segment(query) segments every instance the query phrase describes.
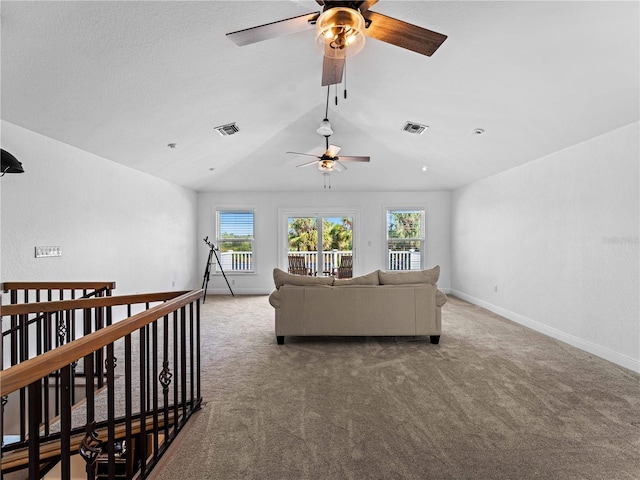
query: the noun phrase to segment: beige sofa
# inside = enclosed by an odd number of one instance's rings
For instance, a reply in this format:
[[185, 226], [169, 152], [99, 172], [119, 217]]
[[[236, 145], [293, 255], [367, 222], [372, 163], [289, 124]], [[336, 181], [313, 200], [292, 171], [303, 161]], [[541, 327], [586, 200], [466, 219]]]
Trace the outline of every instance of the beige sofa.
[[332, 277], [313, 277], [289, 274], [279, 269], [274, 269], [274, 279], [276, 288], [268, 298], [275, 311], [275, 331], [278, 344], [283, 344], [286, 336], [430, 336], [431, 344], [439, 343], [441, 328], [441, 307], [446, 301], [446, 295], [436, 288], [440, 270], [437, 266], [428, 270], [405, 272], [392, 272], [376, 271], [363, 276], [346, 279], [339, 279]]

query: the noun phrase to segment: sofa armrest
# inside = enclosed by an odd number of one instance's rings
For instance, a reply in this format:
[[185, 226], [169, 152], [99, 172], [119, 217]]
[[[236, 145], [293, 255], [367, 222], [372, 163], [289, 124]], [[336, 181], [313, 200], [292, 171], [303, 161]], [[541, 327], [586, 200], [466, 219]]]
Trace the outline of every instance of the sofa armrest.
[[279, 289], [274, 289], [269, 296], [269, 304], [276, 309], [280, 308], [281, 302], [281, 295]]
[[436, 304], [437, 307], [441, 307], [447, 302], [447, 298], [446, 294], [438, 289], [436, 289], [436, 294], [435, 298]]

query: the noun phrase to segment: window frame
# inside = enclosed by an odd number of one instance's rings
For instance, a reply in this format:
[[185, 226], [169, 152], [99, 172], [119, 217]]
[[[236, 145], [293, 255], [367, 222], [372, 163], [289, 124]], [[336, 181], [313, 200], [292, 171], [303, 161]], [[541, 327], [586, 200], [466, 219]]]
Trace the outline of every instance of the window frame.
[[389, 252], [392, 250], [388, 247], [390, 243], [406, 241], [406, 239], [394, 238], [389, 238], [389, 215], [394, 212], [413, 213], [418, 213], [421, 215], [420, 236], [416, 238], [411, 238], [411, 241], [419, 242], [419, 248], [420, 260], [418, 268], [410, 268], [413, 270], [424, 269], [427, 262], [427, 211], [426, 207], [413, 205], [409, 206], [403, 205], [386, 205], [384, 208], [384, 253], [385, 257], [383, 263], [387, 271], [411, 271], [406, 269], [391, 269]]
[[[215, 264], [212, 269], [212, 272], [221, 276], [223, 268], [225, 274], [231, 273], [234, 274], [257, 274], [256, 263], [256, 213], [254, 208], [248, 207], [220, 207], [215, 209], [215, 246], [217, 249], [217, 253], [220, 264], [213, 258]], [[250, 237], [239, 237], [235, 239], [222, 236], [221, 227], [221, 221], [226, 214], [251, 214], [252, 221], [251, 222], [252, 231]], [[251, 245], [250, 254], [247, 260], [250, 264], [250, 268], [233, 268], [234, 264], [239, 263], [231, 259], [227, 259], [220, 247], [224, 243], [242, 243], [247, 242]]]

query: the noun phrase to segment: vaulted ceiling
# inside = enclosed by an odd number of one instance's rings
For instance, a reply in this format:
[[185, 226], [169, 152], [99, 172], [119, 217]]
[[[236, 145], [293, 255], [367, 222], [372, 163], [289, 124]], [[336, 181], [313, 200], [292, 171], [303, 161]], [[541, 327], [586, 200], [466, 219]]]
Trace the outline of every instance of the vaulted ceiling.
[[[1, 119], [108, 159], [199, 191], [322, 191], [323, 175], [317, 168], [295, 168], [309, 159], [284, 152], [323, 154], [325, 138], [315, 133], [326, 112], [327, 88], [321, 86], [322, 56], [315, 48], [313, 29], [240, 47], [226, 37], [226, 33], [322, 9], [313, 0], [274, 1], [1, 1]], [[639, 120], [639, 2], [594, 1], [413, 1], [381, 0], [370, 9], [449, 36], [431, 58], [368, 37], [363, 51], [347, 61], [346, 84], [331, 88], [328, 115], [334, 130], [329, 143], [341, 146], [343, 155], [369, 155], [371, 163], [348, 164], [347, 171], [330, 174], [333, 191], [420, 190], [452, 189], [517, 166]], [[422, 135], [409, 134], [402, 129], [407, 120], [430, 126]], [[235, 122], [240, 132], [221, 137], [213, 127]], [[28, 158], [21, 159], [28, 171]]]

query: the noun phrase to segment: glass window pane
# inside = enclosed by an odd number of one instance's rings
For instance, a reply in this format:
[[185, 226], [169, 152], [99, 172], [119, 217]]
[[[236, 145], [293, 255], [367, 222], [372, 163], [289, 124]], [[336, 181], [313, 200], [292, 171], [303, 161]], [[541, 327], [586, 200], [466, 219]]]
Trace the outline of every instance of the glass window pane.
[[317, 225], [317, 220], [313, 217], [288, 217], [288, 247], [290, 251], [317, 251], [318, 238]]
[[353, 234], [353, 218], [349, 217], [325, 217], [323, 220], [323, 250], [329, 250], [348, 251], [352, 250]]
[[390, 210], [387, 214], [387, 226], [388, 238], [422, 238], [422, 224], [423, 212], [414, 210]]

